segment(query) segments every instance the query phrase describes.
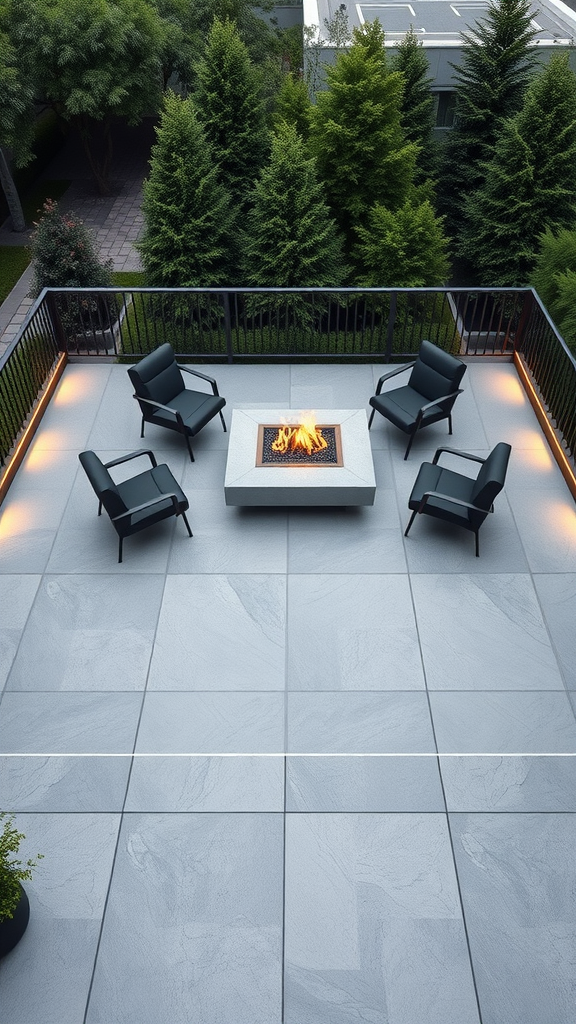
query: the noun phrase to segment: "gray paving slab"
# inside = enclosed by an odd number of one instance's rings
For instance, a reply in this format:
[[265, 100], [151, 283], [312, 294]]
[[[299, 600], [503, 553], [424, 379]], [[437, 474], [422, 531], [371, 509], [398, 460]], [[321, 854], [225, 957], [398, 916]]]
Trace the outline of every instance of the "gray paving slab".
[[[225, 508], [222, 494], [228, 435], [214, 422], [197, 439], [193, 464], [176, 433], [149, 429], [143, 441], [125, 365], [71, 366], [0, 511], [0, 686], [8, 679], [0, 708], [0, 805], [16, 811], [20, 829], [46, 856], [30, 885], [32, 920], [24, 940], [0, 965], [2, 1008], [11, 1024], [81, 1024], [98, 1024], [258, 1023], [479, 1024], [471, 977], [479, 979], [482, 1024], [564, 1024], [572, 995], [568, 980], [574, 927], [572, 850], [576, 759], [576, 698], [572, 646], [576, 572], [571, 567], [576, 511], [510, 365], [473, 363], [468, 368], [450, 439], [444, 428], [423, 432], [408, 462], [403, 461], [404, 434], [393, 438], [383, 420], [371, 430], [378, 495], [373, 509], [274, 511]], [[509, 430], [515, 437], [509, 481], [480, 535], [481, 558], [475, 559], [472, 536], [422, 518], [404, 540], [408, 496], [421, 461], [446, 441], [483, 454]], [[127, 539], [123, 565], [117, 565], [117, 538], [77, 461], [82, 447], [93, 447], [105, 460], [147, 446], [167, 462], [189, 496], [193, 539], [176, 521]], [[351, 396], [364, 409], [383, 366], [283, 366], [213, 366], [230, 418], [234, 406], [282, 408]], [[72, 896], [60, 917], [54, 872], [69, 880]], [[556, 1015], [547, 1021], [538, 992], [530, 1011], [526, 988], [541, 987]], [[454, 868], [445, 801], [457, 850]], [[111, 858], [121, 821], [121, 838], [114, 869]], [[459, 887], [471, 940], [466, 945]], [[120, 218], [125, 197], [117, 196], [114, 211]]]
[[[209, 1024], [249, 1021], [253, 1024], [281, 1024], [282, 973], [283, 815], [263, 814], [131, 814], [124, 817], [87, 1019], [88, 1024], [181, 1024], [194, 1020]], [[132, 940], [126, 943], [127, 930]]]
[[446, 822], [444, 815], [308, 814], [286, 816], [286, 954], [285, 1021], [291, 1024], [359, 1024], [362, 1020], [392, 1024], [478, 1024], [479, 1019]]
[[541, 1024], [549, 1021], [555, 1024], [569, 1024], [573, 1021], [576, 990], [574, 959], [576, 928], [572, 902], [565, 895], [575, 888], [576, 816], [564, 814], [451, 814], [450, 818], [457, 867], [463, 888], [462, 895], [482, 1015], [482, 1024]]

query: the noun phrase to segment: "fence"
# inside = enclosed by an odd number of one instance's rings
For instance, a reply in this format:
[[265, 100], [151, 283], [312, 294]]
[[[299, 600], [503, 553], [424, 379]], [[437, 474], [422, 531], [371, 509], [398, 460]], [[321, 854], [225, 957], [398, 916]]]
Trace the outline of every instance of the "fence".
[[44, 290], [33, 306], [22, 329], [0, 361], [0, 463], [5, 465], [45, 390], [62, 355], [134, 361], [168, 340], [181, 360], [208, 361], [354, 361], [389, 362], [410, 359], [424, 338], [461, 356], [515, 358], [533, 387], [566, 456], [573, 466], [576, 449], [576, 363], [532, 289], [298, 289], [132, 289]]

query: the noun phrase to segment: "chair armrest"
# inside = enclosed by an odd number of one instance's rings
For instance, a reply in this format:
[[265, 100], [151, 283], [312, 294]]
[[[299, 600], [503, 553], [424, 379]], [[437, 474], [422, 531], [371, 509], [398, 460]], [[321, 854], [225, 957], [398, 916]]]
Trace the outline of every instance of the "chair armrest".
[[429, 491], [424, 494], [417, 511], [422, 512], [429, 498], [436, 498], [444, 500], [456, 505], [480, 512], [492, 512], [495, 510], [493, 504], [489, 510], [479, 508], [479, 507], [473, 504], [443, 493], [434, 491]]
[[379, 395], [381, 392], [382, 385], [386, 380], [395, 376], [411, 368], [415, 365], [416, 361], [415, 359], [414, 361], [410, 363], [400, 367], [381, 376], [378, 382], [377, 386], [376, 395]]
[[132, 397], [139, 402], [142, 402], [171, 413], [175, 416], [179, 425], [184, 429], [184, 423], [181, 415], [177, 410], [153, 400], [141, 397], [135, 394]]
[[151, 450], [139, 450], [122, 457], [116, 459], [104, 464], [107, 469], [120, 464], [126, 462], [143, 455], [149, 455], [153, 467], [157, 466], [156, 458]]
[[208, 376], [204, 374], [199, 371], [192, 369], [184, 365], [177, 364], [180, 370], [194, 375], [203, 379], [211, 384], [214, 395], [219, 397], [218, 387], [215, 379]]
[[437, 449], [433, 459], [433, 464], [436, 465], [439, 459], [440, 454], [444, 452], [483, 464], [486, 460], [483, 458], [458, 450], [447, 447], [441, 447]]
[[111, 517], [111, 521], [115, 522], [150, 508], [163, 501], [170, 499], [176, 511], [178, 507], [178, 499], [176, 494], [170, 492], [163, 494], [125, 512], [115, 517]]

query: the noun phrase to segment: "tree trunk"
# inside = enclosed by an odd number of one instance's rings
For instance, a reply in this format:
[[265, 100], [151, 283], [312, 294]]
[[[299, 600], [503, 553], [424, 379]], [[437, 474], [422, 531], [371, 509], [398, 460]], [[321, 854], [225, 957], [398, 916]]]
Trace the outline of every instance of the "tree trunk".
[[23, 232], [26, 228], [24, 216], [17, 190], [3, 149], [0, 146], [0, 182], [8, 204], [12, 222], [12, 229], [16, 232]]
[[86, 118], [79, 123], [79, 129], [83, 147], [100, 195], [104, 196], [110, 194], [110, 185], [109, 174], [112, 161], [113, 152], [110, 121], [106, 120], [102, 126], [102, 134], [101, 139], [94, 140], [94, 121], [90, 124]]

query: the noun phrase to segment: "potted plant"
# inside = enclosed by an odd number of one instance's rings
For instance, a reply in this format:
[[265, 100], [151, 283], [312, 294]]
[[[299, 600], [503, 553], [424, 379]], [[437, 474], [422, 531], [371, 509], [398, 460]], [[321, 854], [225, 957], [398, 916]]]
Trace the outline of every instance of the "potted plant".
[[31, 879], [33, 870], [43, 855], [39, 854], [35, 859], [29, 859], [24, 863], [12, 856], [18, 852], [21, 841], [25, 838], [24, 834], [18, 832], [14, 826], [14, 817], [0, 811], [0, 958], [11, 951], [24, 934], [29, 920], [29, 900], [20, 882]]

